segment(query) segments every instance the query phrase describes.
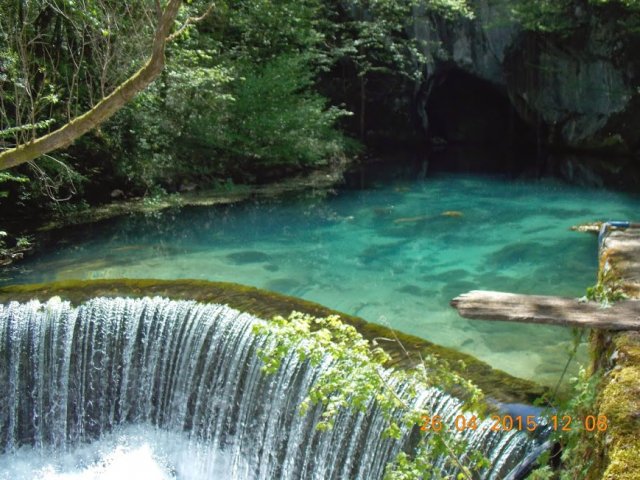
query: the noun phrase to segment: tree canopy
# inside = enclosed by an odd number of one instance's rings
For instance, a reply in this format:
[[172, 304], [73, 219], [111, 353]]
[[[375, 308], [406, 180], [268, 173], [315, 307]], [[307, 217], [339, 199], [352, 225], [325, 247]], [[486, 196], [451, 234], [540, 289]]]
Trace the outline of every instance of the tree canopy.
[[[117, 78], [123, 74], [117, 71], [113, 76], [110, 64], [119, 62], [117, 51], [127, 48], [126, 42], [110, 41], [121, 22], [130, 14], [134, 20], [154, 16], [152, 11], [132, 12], [127, 4], [117, 6], [101, 1], [82, 3], [65, 2], [61, 4], [45, 2], [39, 6], [34, 3], [18, 3], [12, 15], [3, 15], [2, 33], [14, 50], [5, 55], [10, 61], [9, 69], [13, 75], [13, 104], [15, 113], [12, 120], [4, 110], [3, 117], [10, 129], [17, 144], [0, 152], [0, 169], [7, 169], [33, 160], [54, 150], [65, 147], [110, 117], [155, 79], [165, 66], [164, 50], [182, 2], [181, 0], [169, 0], [163, 10], [157, 2], [155, 14], [157, 20], [148, 58], [142, 67], [121, 83], [111, 87], [111, 76]], [[56, 121], [52, 118], [38, 120], [40, 112], [60, 100], [60, 87], [55, 80], [59, 75], [59, 68], [71, 69], [71, 78], [60, 79], [68, 83], [63, 95], [67, 98], [67, 121], [62, 126], [43, 136], [38, 135], [38, 128], [48, 126]], [[83, 108], [78, 94], [85, 81], [88, 87], [89, 104], [96, 96], [98, 101], [85, 112], [78, 115], [73, 113]], [[95, 61], [86, 68], [85, 56], [89, 56]], [[63, 65], [61, 57], [66, 53], [68, 57]]]
[[[115, 188], [134, 196], [176, 191], [194, 184], [202, 188], [238, 183], [262, 181], [349, 156], [360, 150], [377, 115], [376, 105], [395, 99], [394, 90], [411, 91], [422, 81], [429, 52], [438, 45], [423, 45], [410, 35], [408, 23], [417, 9], [446, 23], [473, 18], [473, 4], [465, 0], [356, 0], [347, 4], [333, 0], [247, 0], [212, 2], [206, 0], [142, 2], [102, 0], [14, 0], [0, 3], [0, 169], [13, 168], [0, 178], [1, 203], [42, 209], [80, 208], [80, 202], [104, 202]], [[577, 10], [615, 8], [637, 13], [638, 0], [540, 1], [505, 0], [512, 8], [507, 10], [527, 29], [545, 34], [578, 28], [582, 20]], [[62, 201], [73, 197], [73, 208]]]

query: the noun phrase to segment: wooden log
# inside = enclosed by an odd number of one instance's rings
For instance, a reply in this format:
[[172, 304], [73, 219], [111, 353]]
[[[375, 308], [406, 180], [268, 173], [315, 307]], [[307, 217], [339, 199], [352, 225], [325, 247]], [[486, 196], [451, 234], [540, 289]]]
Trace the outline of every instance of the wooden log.
[[614, 330], [640, 330], [640, 300], [632, 300], [622, 301], [606, 308], [597, 302], [581, 301], [577, 299], [551, 296], [525, 295], [491, 291], [472, 291], [454, 298], [450, 303], [465, 318], [474, 319], [536, 323], [575, 327]]
[[587, 223], [571, 226], [569, 230], [580, 232], [592, 233], [597, 235], [599, 232], [603, 222], [593, 222], [591, 223]]

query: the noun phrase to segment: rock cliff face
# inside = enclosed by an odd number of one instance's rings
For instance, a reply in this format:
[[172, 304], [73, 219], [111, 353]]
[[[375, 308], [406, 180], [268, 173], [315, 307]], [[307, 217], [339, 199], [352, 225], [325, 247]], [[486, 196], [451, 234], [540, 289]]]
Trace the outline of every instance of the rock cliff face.
[[[640, 41], [620, 29], [620, 12], [610, 11], [611, 15], [596, 16], [577, 9], [574, 13], [576, 27], [566, 35], [528, 32], [514, 20], [510, 10], [512, 2], [501, 0], [475, 0], [475, 18], [471, 20], [446, 20], [416, 8], [409, 34], [425, 43], [425, 53], [429, 58], [426, 79], [418, 98], [418, 108], [425, 127], [433, 127], [431, 108], [434, 94], [444, 95], [452, 75], [465, 75], [491, 85], [496, 96], [505, 98], [518, 117], [530, 127], [539, 143], [560, 148], [626, 156], [640, 156], [640, 56]], [[483, 113], [481, 108], [477, 113], [482, 121]]]

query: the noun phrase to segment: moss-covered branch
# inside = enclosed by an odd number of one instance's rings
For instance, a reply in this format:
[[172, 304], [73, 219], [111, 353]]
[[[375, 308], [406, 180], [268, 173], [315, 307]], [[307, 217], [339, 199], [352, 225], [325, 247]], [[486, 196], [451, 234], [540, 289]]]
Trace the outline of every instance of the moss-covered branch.
[[0, 171], [34, 160], [47, 153], [68, 146], [80, 137], [111, 117], [137, 94], [151, 84], [164, 68], [165, 60], [164, 52], [166, 43], [183, 0], [170, 0], [159, 17], [154, 37], [151, 56], [143, 66], [110, 94], [104, 98], [87, 112], [73, 119], [55, 131], [22, 145], [2, 151], [0, 155]]

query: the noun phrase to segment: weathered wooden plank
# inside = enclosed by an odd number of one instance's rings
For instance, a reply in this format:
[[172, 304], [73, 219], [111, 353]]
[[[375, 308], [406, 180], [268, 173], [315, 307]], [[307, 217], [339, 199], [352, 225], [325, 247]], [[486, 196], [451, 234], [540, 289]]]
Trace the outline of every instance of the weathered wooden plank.
[[525, 295], [491, 291], [472, 291], [454, 298], [450, 303], [465, 318], [476, 319], [548, 324], [575, 327], [615, 330], [640, 330], [640, 300], [629, 300], [619, 302], [612, 306], [605, 308], [596, 302], [584, 302], [577, 299], [551, 296]]
[[591, 223], [587, 223], [571, 226], [569, 230], [580, 232], [592, 233], [596, 235], [599, 233], [603, 222], [593, 222]]

